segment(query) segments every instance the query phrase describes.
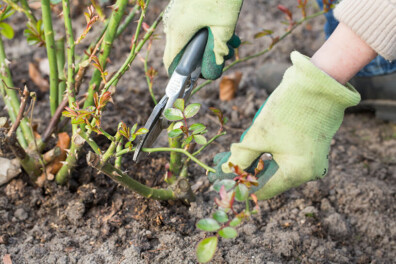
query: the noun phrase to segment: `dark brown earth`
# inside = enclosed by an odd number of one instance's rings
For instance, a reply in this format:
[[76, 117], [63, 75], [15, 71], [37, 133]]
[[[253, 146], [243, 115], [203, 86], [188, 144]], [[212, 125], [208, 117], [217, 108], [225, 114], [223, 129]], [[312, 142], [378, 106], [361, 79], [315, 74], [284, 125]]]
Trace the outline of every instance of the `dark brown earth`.
[[[396, 180], [396, 125], [375, 119], [373, 113], [348, 113], [332, 143], [330, 172], [323, 180], [309, 183], [267, 201], [260, 201], [261, 211], [257, 217], [241, 226], [237, 239], [221, 241], [212, 263], [392, 263], [396, 258], [396, 206], [395, 202]], [[21, 175], [6, 185], [0, 186], [0, 257], [10, 254], [13, 263], [195, 263], [195, 244], [205, 236], [195, 228], [196, 221], [214, 212], [213, 192], [202, 168], [194, 165], [189, 169], [191, 179], [197, 189], [197, 201], [188, 206], [178, 202], [162, 202], [145, 199], [116, 184], [110, 179], [92, 169], [81, 159], [73, 174], [70, 185], [61, 187], [50, 181], [42, 190], [27, 184], [25, 174]], [[209, 115], [208, 106], [220, 107], [229, 119], [226, 129], [228, 134], [217, 141], [201, 155], [200, 159], [210, 164], [216, 152], [227, 151], [230, 143], [237, 141], [241, 133], [248, 125], [267, 95], [256, 83], [254, 72], [264, 62], [276, 61], [287, 62], [289, 52], [295, 49], [310, 56], [323, 41], [322, 27], [324, 18], [319, 18], [302, 27], [267, 55], [237, 67], [244, 75], [236, 98], [228, 103], [218, 101], [217, 83], [207, 87], [191, 100], [203, 104], [197, 120], [207, 125], [212, 136], [217, 130], [215, 119]], [[114, 100], [115, 104], [108, 107], [103, 123], [110, 132], [121, 119], [128, 124], [144, 123], [153, 107], [148, 93], [141, 61], [136, 61], [132, 69], [119, 84]], [[272, 1], [245, 1], [237, 30], [243, 39], [254, 42], [241, 48], [241, 57], [265, 47], [265, 40], [254, 41], [253, 35], [265, 27], [282, 33], [284, 26], [279, 23], [284, 18]], [[22, 33], [22, 19], [16, 19], [17, 38], [7, 42], [7, 53], [17, 86], [21, 86], [28, 78], [26, 61], [45, 57], [45, 50], [28, 47]], [[167, 154], [154, 154], [148, 159], [138, 164], [132, 163], [130, 154], [124, 157], [123, 166], [130, 176], [152, 186], [162, 185]], [[155, 82], [157, 98], [161, 96], [167, 78], [161, 65], [164, 39], [155, 40], [150, 62], [160, 73]], [[127, 54], [132, 30], [128, 30], [116, 44], [110, 69], [117, 69]], [[34, 116], [40, 131], [45, 129], [48, 109], [45, 93], [40, 95]], [[147, 18], [149, 24], [165, 4], [154, 0], [152, 12]], [[282, 1], [296, 12], [296, 1]], [[107, 143], [104, 139], [96, 138], [104, 147]], [[29, 80], [29, 88], [38, 90]], [[162, 136], [162, 146], [166, 142]], [[88, 151], [86, 146], [82, 154]]]

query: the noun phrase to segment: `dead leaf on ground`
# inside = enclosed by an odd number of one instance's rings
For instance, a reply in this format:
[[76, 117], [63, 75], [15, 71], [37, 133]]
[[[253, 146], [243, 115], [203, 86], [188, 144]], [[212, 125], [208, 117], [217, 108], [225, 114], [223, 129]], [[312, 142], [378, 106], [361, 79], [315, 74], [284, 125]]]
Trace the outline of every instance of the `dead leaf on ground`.
[[47, 92], [49, 89], [49, 85], [48, 81], [44, 78], [43, 77], [37, 66], [33, 63], [29, 63], [29, 76], [33, 83], [39, 87], [40, 91], [45, 92]]
[[12, 264], [11, 255], [9, 254], [5, 254], [3, 257], [3, 264]]
[[221, 81], [219, 87], [219, 96], [221, 101], [229, 101], [235, 98], [235, 95], [242, 77], [242, 73], [238, 71], [230, 75], [224, 76]]

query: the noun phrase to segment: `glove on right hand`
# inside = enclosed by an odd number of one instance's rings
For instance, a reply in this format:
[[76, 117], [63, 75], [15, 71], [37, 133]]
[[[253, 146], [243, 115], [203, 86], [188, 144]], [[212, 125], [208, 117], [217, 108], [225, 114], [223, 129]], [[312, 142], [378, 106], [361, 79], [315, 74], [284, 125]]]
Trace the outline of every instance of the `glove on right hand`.
[[213, 178], [231, 178], [231, 170], [228, 165], [229, 162], [238, 165], [241, 169], [248, 170], [262, 153], [271, 153], [279, 168], [274, 175], [262, 184], [256, 194], [259, 199], [268, 199], [291, 188], [306, 182], [324, 177], [328, 170], [328, 156], [331, 140], [342, 123], [345, 108], [359, 104], [360, 94], [350, 85], [343, 86], [311, 63], [308, 58], [296, 52], [292, 52], [291, 57], [293, 64], [285, 73], [282, 81], [256, 115], [254, 122], [240, 142], [231, 145], [231, 154], [228, 159], [223, 157]]

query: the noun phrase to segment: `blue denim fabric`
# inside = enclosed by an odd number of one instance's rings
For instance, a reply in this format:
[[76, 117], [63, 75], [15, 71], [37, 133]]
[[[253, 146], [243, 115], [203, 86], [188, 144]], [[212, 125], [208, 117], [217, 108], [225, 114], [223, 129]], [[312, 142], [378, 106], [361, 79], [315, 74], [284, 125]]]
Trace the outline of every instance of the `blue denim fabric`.
[[[374, 59], [367, 65], [356, 74], [356, 76], [360, 76], [367, 77], [381, 75], [389, 74], [395, 72], [396, 72], [396, 61], [388, 61], [380, 56], [378, 56]], [[326, 23], [324, 27], [324, 31], [327, 39], [330, 36], [337, 26], [339, 22], [335, 18], [331, 9], [329, 12], [325, 14], [326, 19]], [[323, 4], [322, 0], [316, 0], [321, 9], [323, 9]]]

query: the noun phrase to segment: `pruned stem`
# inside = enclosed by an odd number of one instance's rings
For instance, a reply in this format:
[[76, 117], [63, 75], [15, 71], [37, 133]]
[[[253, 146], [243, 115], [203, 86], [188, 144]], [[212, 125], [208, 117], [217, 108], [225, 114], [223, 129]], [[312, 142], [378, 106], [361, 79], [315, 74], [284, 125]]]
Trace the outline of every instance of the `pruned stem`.
[[41, 0], [42, 15], [44, 28], [46, 48], [47, 52], [47, 56], [49, 61], [50, 75], [50, 105], [51, 115], [54, 114], [58, 105], [58, 70], [56, 52], [54, 37], [54, 33], [52, 23], [50, 3], [50, 0]]
[[189, 199], [191, 194], [189, 191], [189, 186], [188, 182], [183, 181], [172, 189], [157, 189], [151, 188], [131, 178], [120, 170], [116, 168], [109, 163], [101, 164], [99, 156], [93, 152], [89, 152], [87, 156], [87, 161], [88, 165], [97, 169], [105, 174], [118, 183], [127, 188], [147, 198], [158, 200], [166, 200], [185, 199]]

